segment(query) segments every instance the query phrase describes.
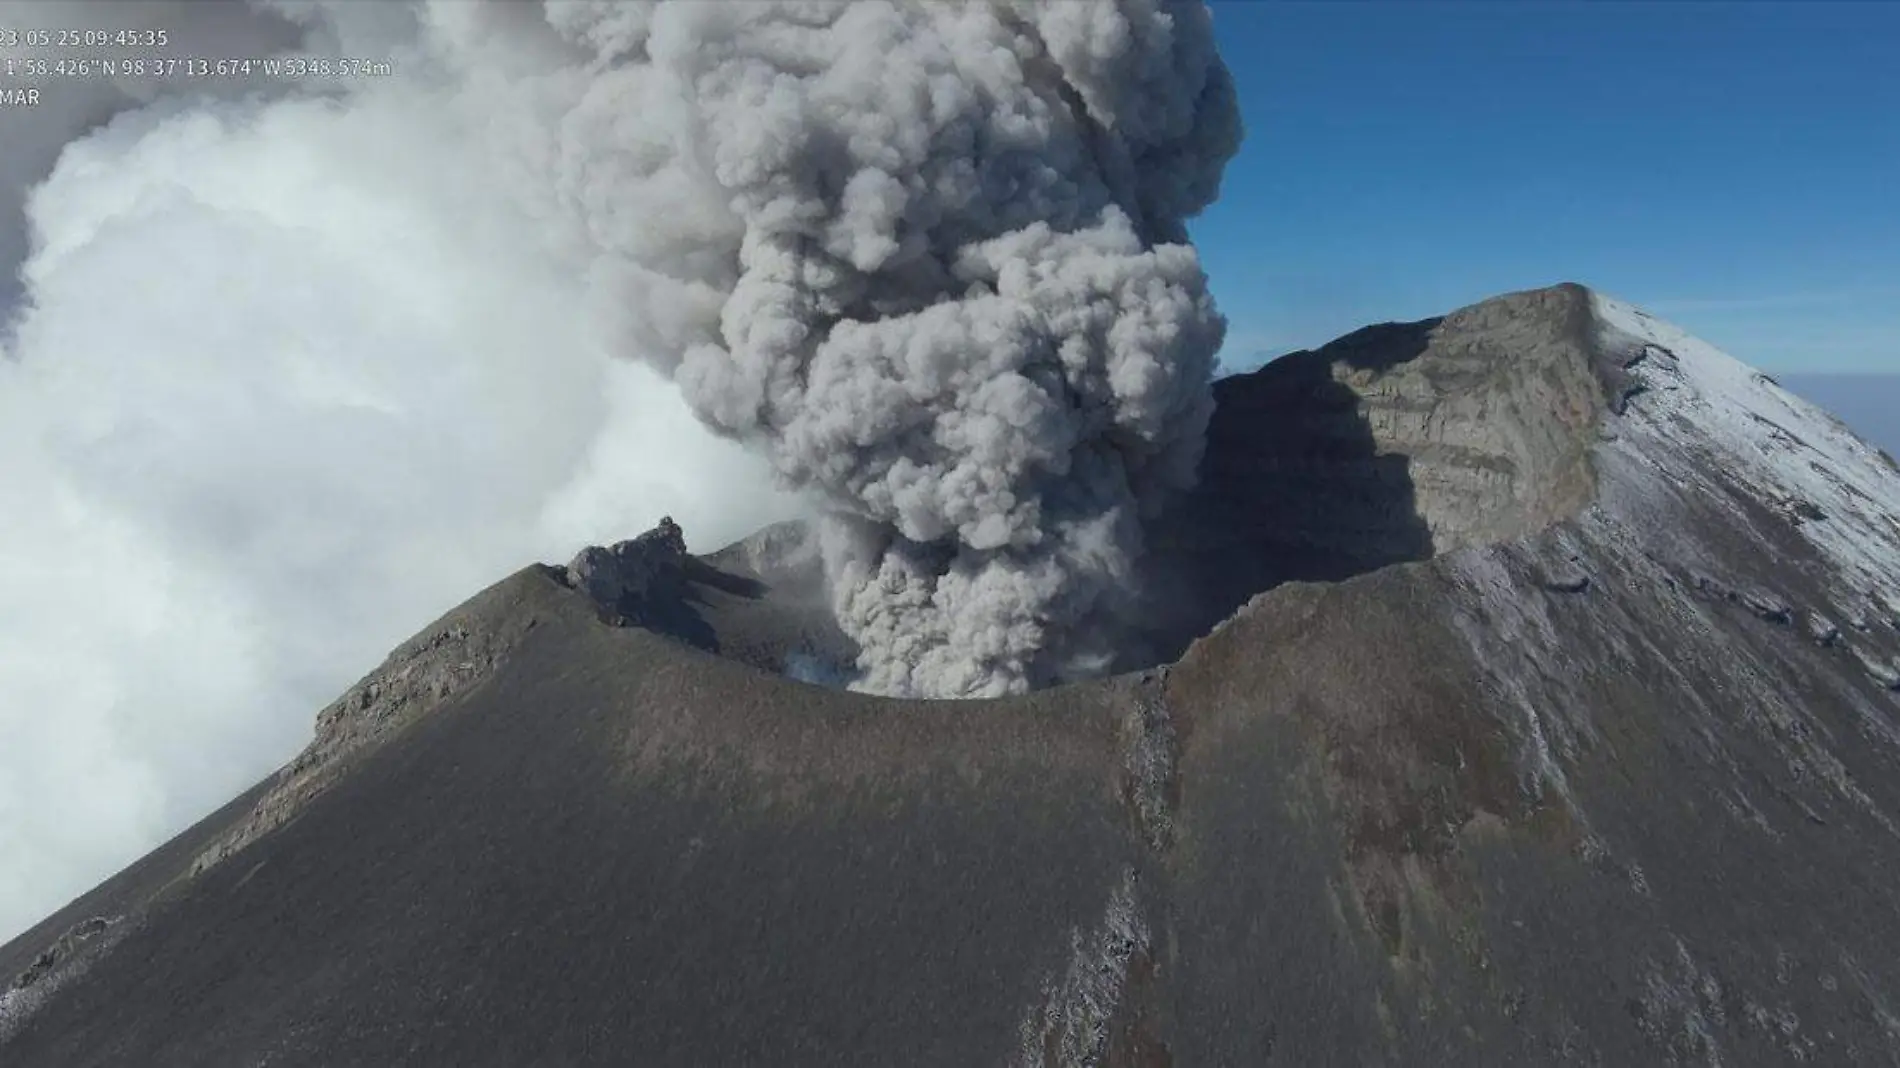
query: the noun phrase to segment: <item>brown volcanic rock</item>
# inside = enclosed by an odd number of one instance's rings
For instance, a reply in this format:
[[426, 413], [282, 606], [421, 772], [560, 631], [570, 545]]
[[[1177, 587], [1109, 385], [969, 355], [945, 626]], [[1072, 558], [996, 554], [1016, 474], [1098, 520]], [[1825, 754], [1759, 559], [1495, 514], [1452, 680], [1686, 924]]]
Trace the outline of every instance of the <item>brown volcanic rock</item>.
[[1519, 537], [1579, 511], [1595, 492], [1590, 459], [1600, 423], [1627, 386], [1625, 371], [1595, 341], [1589, 295], [1581, 286], [1568, 285], [1502, 296], [1425, 322], [1367, 327], [1315, 351], [1291, 353], [1254, 373], [1220, 380], [1201, 486], [1156, 530], [1151, 582], [1162, 629], [1152, 636], [1157, 659], [1169, 659], [1259, 591], [1292, 580], [1337, 580], [1391, 563], [1420, 560], [1461, 547]]
[[[1900, 475], [1814, 410], [1630, 309], [1569, 286], [1500, 298], [1429, 323], [1377, 328], [1223, 384], [1204, 486], [1157, 539], [1155, 649], [1181, 654], [1170, 666], [1001, 701], [926, 704], [873, 699], [776, 678], [795, 647], [843, 656], [795, 529], [777, 529], [703, 559], [674, 555], [678, 615], [606, 612], [556, 568], [529, 568], [477, 597], [382, 669], [385, 677], [452, 647], [495, 651], [462, 686], [390, 716], [350, 721], [322, 783], [260, 834], [232, 839], [295, 766], [0, 951], [0, 975], [33, 975], [0, 1009], [5, 1064], [1162, 1064], [1891, 1063], [1900, 1057], [1900, 700], [1872, 670], [1900, 653], [1892, 562], [1900, 557]], [[218, 864], [191, 870], [211, 842], [234, 842]]]

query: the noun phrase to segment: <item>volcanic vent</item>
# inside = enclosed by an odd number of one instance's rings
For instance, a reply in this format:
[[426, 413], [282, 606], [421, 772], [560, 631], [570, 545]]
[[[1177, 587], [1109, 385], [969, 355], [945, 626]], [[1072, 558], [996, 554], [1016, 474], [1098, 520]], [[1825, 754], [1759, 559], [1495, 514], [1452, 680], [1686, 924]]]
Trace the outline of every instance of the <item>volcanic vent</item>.
[[[1597, 493], [1591, 457], [1606, 413], [1623, 403], [1631, 379], [1596, 343], [1589, 293], [1575, 285], [1508, 295], [1434, 320], [1368, 327], [1319, 349], [1287, 355], [1256, 372], [1217, 381], [1208, 449], [1194, 490], [1149, 526], [1150, 553], [1130, 578], [1142, 601], [1141, 624], [1124, 626], [1106, 670], [1134, 670], [1167, 662], [1254, 595], [1287, 581], [1334, 581], [1396, 562], [1422, 560], [1453, 549], [1523, 536], [1578, 513]], [[608, 615], [630, 620], [656, 612], [652, 627], [716, 652], [723, 633], [731, 655], [767, 670], [798, 675], [802, 664], [848, 669], [856, 648], [827, 618], [822, 561], [808, 525], [784, 523], [701, 560], [687, 556], [670, 518], [653, 532], [614, 547], [585, 549], [567, 569], [568, 581], [590, 591]], [[626, 581], [658, 584], [629, 616], [613, 605]], [[643, 577], [600, 581], [579, 576], [625, 572]], [[722, 620], [709, 630], [705, 612]]]

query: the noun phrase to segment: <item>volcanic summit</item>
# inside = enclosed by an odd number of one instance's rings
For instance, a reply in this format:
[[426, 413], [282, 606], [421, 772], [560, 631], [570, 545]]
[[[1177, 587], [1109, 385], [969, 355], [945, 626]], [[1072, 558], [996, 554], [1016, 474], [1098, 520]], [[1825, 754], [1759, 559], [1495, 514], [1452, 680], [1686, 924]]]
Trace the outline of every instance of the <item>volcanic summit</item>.
[[1565, 284], [1491, 299], [1427, 322], [1378, 325], [1221, 382], [1197, 489], [1152, 528], [1138, 591], [1146, 608], [1112, 675], [1006, 698], [944, 702], [876, 698], [837, 687], [857, 652], [829, 615], [818, 558], [796, 525], [695, 557], [677, 526], [506, 577], [427, 628], [319, 714], [311, 747], [278, 773], [0, 950], [0, 1060], [8, 1065], [729, 1064], [1017, 1065], [1894, 1063], [1900, 1046], [1900, 468], [1827, 415], [1751, 369], [1629, 304]]

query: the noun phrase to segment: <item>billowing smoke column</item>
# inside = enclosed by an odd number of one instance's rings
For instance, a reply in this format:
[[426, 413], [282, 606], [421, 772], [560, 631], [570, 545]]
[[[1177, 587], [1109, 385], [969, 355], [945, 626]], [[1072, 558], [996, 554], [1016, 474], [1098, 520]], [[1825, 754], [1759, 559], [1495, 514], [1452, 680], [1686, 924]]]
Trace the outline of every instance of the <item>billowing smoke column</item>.
[[[543, 88], [569, 94], [538, 152], [579, 238], [600, 248], [591, 274], [603, 302], [624, 319], [629, 347], [671, 367], [689, 402], [706, 423], [764, 449], [784, 479], [822, 495], [824, 548], [840, 623], [860, 644], [863, 689], [928, 696], [997, 695], [1104, 666], [1142, 544], [1142, 522], [1192, 479], [1211, 407], [1210, 378], [1224, 329], [1182, 224], [1211, 201], [1241, 132], [1231, 80], [1215, 51], [1208, 11], [1197, 2], [1074, 0], [1004, 2], [632, 3], [575, 1], [547, 5], [548, 56], [580, 50]], [[519, 67], [493, 61], [483, 43], [530, 56], [518, 10], [446, 6], [433, 13], [470, 62], [464, 76], [522, 82]]]
[[[1235, 96], [1200, 0], [810, 0], [780, 3], [685, 0], [438, 0], [403, 6], [335, 0], [260, 0], [259, 42], [300, 35], [299, 50], [393, 59], [395, 76], [262, 85], [267, 96], [322, 96], [382, 123], [421, 122], [461, 131], [483, 176], [534, 221], [545, 247], [532, 252], [587, 292], [592, 335], [672, 376], [702, 422], [763, 452], [785, 482], [815, 497], [838, 618], [861, 648], [861, 689], [924, 696], [994, 696], [1106, 667], [1142, 548], [1142, 523], [1193, 478], [1211, 405], [1210, 380], [1223, 329], [1183, 223], [1212, 200], [1241, 135]], [[173, 9], [205, 22], [198, 5], [145, 5], [141, 22]]]

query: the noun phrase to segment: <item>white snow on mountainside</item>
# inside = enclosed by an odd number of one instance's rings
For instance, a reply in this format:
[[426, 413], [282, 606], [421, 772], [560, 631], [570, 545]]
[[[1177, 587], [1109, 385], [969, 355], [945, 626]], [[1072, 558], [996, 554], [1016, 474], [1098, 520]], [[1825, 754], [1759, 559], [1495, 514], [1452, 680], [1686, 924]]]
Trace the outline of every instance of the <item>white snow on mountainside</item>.
[[[1829, 605], [1805, 605], [1818, 638], [1836, 622], [1861, 631], [1900, 627], [1900, 469], [1830, 414], [1781, 388], [1772, 379], [1678, 328], [1624, 302], [1593, 293], [1604, 348], [1620, 357], [1632, 381], [1622, 401], [1627, 407], [1615, 438], [1599, 448], [1598, 459], [1606, 464], [1605, 503], [1633, 520], [1648, 516], [1661, 523], [1680, 513], [1662, 502], [1694, 496], [1724, 503], [1737, 538], [1774, 545], [1768, 527], [1787, 528], [1763, 515], [1762, 507], [1777, 510], [1816, 551], [1807, 558], [1763, 562], [1777, 568], [1798, 567], [1811, 587], [1825, 592]], [[1685, 537], [1679, 550], [1693, 555], [1703, 538]], [[1867, 665], [1878, 674], [1896, 670], [1883, 661]], [[1652, 530], [1652, 536], [1667, 544], [1667, 530]]]
[[[1774, 376], [1784, 388], [1833, 414], [1867, 442], [1900, 460], [1900, 369], [1893, 372], [1817, 372], [1797, 371]], [[1894, 354], [1896, 366], [1900, 368], [1900, 350]]]

